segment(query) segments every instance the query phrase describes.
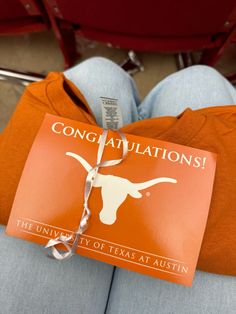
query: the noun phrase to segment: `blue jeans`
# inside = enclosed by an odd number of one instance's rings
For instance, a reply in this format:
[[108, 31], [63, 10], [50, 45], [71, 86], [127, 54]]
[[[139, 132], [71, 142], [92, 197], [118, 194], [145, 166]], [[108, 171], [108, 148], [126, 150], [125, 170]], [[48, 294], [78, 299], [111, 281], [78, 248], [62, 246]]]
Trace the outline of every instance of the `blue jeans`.
[[[236, 313], [236, 277], [218, 275], [197, 271], [192, 288], [188, 288], [135, 273], [93, 260], [88, 259], [77, 255], [65, 262], [60, 262], [46, 258], [44, 249], [34, 244], [10, 237], [4, 236], [4, 227], [0, 227], [0, 234], [0, 314], [28, 313], [39, 314], [69, 313], [98, 314], [102, 313], [121, 314], [152, 314], [156, 313], [195, 314]], [[91, 58], [64, 73], [83, 93], [96, 117], [98, 125], [103, 125], [101, 105], [101, 97], [116, 98], [122, 115], [123, 125], [140, 119], [165, 115], [176, 115], [180, 113], [187, 107], [194, 109], [210, 106], [232, 104], [236, 103], [236, 90], [214, 69], [204, 66], [193, 66], [169, 76], [154, 87], [141, 103], [136, 86], [132, 78], [114, 63], [103, 58]]]
[[153, 117], [170, 115], [175, 116], [179, 114], [187, 108], [198, 109], [211, 106], [218, 106], [236, 104], [236, 90], [221, 74], [214, 69], [203, 65], [198, 65], [190, 67], [175, 73], [169, 76], [156, 85], [141, 102], [138, 91], [134, 81], [129, 75], [113, 62], [104, 58], [96, 57], [87, 60], [65, 72], [65, 76], [73, 82], [80, 90], [88, 102], [97, 120], [98, 125], [103, 126], [101, 105], [101, 101], [100, 97], [107, 97], [117, 99], [122, 113], [123, 121], [123, 125], [139, 120]]

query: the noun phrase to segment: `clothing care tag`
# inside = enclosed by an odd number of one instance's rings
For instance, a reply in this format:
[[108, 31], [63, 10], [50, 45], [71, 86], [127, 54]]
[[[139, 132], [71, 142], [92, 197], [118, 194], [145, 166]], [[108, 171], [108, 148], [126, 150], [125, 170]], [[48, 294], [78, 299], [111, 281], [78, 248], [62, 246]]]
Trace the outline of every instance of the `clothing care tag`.
[[110, 98], [104, 97], [100, 97], [101, 101], [102, 111], [102, 116], [103, 126], [104, 128], [113, 129], [113, 130], [121, 128], [123, 125], [123, 121], [120, 107], [119, 106], [118, 101], [119, 100]]
[[[167, 142], [125, 134], [128, 141], [128, 153], [124, 161], [116, 165], [104, 168], [99, 168], [88, 203], [91, 214], [87, 230], [79, 237], [77, 253], [95, 259], [144, 274], [186, 285], [191, 285], [201, 245], [208, 214], [213, 185], [216, 162], [216, 155], [209, 152]], [[45, 246], [49, 240], [60, 236], [73, 237], [79, 225], [84, 207], [84, 192], [86, 175], [96, 164], [99, 145], [103, 129], [98, 127], [47, 114], [37, 135], [27, 160], [17, 191], [7, 228], [7, 234], [31, 241]], [[122, 158], [122, 140], [117, 132], [109, 130], [103, 154], [102, 161]]]

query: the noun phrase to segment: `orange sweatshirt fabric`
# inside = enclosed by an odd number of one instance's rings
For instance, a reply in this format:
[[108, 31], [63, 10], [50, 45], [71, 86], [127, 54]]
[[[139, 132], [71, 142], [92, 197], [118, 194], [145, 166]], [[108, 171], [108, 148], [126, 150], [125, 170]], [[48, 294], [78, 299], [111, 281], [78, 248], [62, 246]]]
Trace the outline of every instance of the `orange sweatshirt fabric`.
[[[159, 139], [210, 151], [218, 154], [215, 181], [209, 215], [200, 254], [197, 268], [202, 270], [221, 274], [236, 275], [236, 106], [211, 107], [199, 110], [186, 109], [182, 114], [176, 117], [165, 117], [155, 118], [139, 121], [125, 126], [121, 129], [124, 132], [141, 136]], [[96, 121], [85, 99], [78, 89], [60, 73], [50, 73], [46, 79], [28, 86], [19, 103], [10, 121], [0, 137], [0, 224], [6, 224], [8, 219], [20, 177], [29, 152], [38, 130], [44, 118], [45, 113], [49, 113], [91, 124], [96, 125]]]

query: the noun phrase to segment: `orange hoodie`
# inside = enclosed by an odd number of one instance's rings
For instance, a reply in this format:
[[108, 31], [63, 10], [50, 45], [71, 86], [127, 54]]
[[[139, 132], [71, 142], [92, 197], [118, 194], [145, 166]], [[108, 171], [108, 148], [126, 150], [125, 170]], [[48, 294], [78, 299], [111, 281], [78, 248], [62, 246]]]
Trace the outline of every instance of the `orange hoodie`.
[[[198, 263], [198, 269], [223, 274], [236, 275], [236, 144], [236, 106], [211, 107], [194, 111], [188, 108], [180, 115], [176, 117], [163, 117], [144, 120], [127, 125], [122, 128], [123, 132], [152, 138], [156, 138], [213, 152], [218, 154], [215, 180], [210, 211]], [[32, 144], [46, 112], [83, 122], [96, 125], [95, 119], [84, 97], [76, 87], [60, 73], [50, 73], [45, 80], [30, 85], [23, 95], [9, 123], [0, 137], [0, 223], [6, 224], [7, 222], [17, 187], [23, 168]]]

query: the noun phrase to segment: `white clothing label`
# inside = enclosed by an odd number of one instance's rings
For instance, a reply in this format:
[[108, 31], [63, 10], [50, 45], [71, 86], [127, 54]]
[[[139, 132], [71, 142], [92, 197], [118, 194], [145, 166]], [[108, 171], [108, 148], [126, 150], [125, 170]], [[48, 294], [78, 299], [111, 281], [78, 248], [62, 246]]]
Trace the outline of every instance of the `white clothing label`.
[[113, 130], [121, 128], [123, 125], [123, 121], [120, 107], [118, 103], [118, 100], [116, 99], [104, 97], [100, 97], [101, 101], [102, 111], [102, 115], [103, 127], [109, 129], [113, 129]]

